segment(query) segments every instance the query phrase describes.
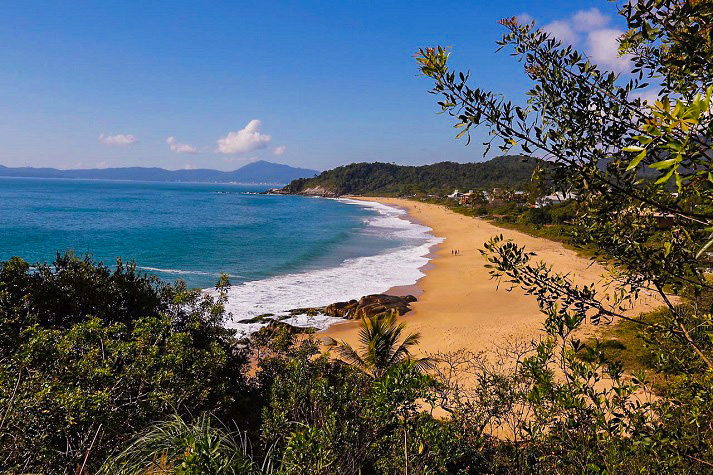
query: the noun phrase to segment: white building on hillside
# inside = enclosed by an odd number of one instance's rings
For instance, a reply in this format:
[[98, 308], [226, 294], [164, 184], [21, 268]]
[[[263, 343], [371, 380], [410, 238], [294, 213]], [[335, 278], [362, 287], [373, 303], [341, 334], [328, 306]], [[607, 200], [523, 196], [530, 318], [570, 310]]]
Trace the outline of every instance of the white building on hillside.
[[540, 208], [546, 206], [553, 204], [557, 204], [572, 199], [576, 199], [577, 195], [573, 193], [568, 193], [556, 192], [556, 193], [542, 197], [538, 198], [536, 202], [536, 207]]

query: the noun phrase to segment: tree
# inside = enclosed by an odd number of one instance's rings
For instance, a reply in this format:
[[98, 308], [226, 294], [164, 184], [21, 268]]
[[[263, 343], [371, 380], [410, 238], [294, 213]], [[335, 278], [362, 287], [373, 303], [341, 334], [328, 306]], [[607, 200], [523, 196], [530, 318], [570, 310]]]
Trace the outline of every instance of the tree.
[[120, 263], [113, 269], [68, 255], [58, 257], [53, 265], [38, 265], [34, 271], [24, 261], [13, 259], [0, 265], [0, 339], [3, 343], [0, 350], [0, 469], [12, 472], [64, 473], [77, 470], [94, 471], [106, 457], [151, 423], [177, 413], [182, 416], [210, 411], [227, 418], [236, 413], [246, 392], [242, 371], [246, 362], [232, 331], [223, 326], [225, 281], [220, 281], [217, 300], [186, 288], [185, 284], [167, 285]]
[[[713, 228], [712, 114], [713, 78], [713, 1], [639, 0], [626, 3], [622, 10], [630, 29], [620, 40], [621, 52], [633, 55], [631, 74], [624, 77], [602, 70], [570, 46], [565, 46], [532, 26], [510, 18], [500, 22], [507, 30], [499, 46], [511, 49], [533, 84], [526, 104], [516, 104], [495, 93], [471, 87], [468, 73], [449, 70], [447, 49], [441, 47], [422, 49], [417, 58], [421, 72], [435, 81], [433, 93], [439, 95], [442, 110], [455, 118], [459, 138], [484, 125], [492, 138], [484, 143], [486, 154], [495, 140], [504, 153], [518, 146], [525, 152], [543, 156], [550, 166], [542, 171], [560, 191], [578, 190], [572, 238], [579, 244], [596, 250], [596, 259], [616, 269], [605, 292], [595, 285], [577, 286], [565, 274], [556, 274], [544, 263], [537, 263], [523, 247], [496, 237], [484, 246], [494, 276], [535, 296], [545, 314], [548, 339], [538, 347], [538, 354], [523, 366], [539, 380], [530, 396], [552, 410], [543, 412], [532, 432], [551, 442], [554, 435], [565, 449], [570, 441], [599, 446], [582, 469], [611, 468], [614, 462], [606, 457], [605, 446], [643, 457], [636, 459], [651, 471], [691, 466], [700, 469], [713, 467], [713, 430], [705, 423], [713, 414], [713, 323], [711, 315], [713, 287], [706, 275]], [[658, 360], [658, 369], [673, 376], [664, 400], [651, 406], [636, 406], [632, 398], [640, 379], [621, 379], [621, 366], [599, 359], [590, 367], [575, 359], [582, 346], [575, 332], [588, 317], [595, 323], [631, 319], [624, 312], [642, 293], [656, 293], [667, 309], [657, 321], [634, 318]], [[594, 383], [607, 374], [616, 393], [603, 394]], [[641, 92], [654, 86], [659, 98], [651, 103], [641, 98]], [[550, 375], [555, 361], [564, 369], [564, 384]], [[576, 424], [592, 424], [593, 433], [578, 432]], [[686, 297], [678, 304], [671, 294]]]
[[399, 343], [406, 323], [397, 323], [395, 312], [367, 317], [363, 317], [360, 324], [359, 337], [361, 345], [360, 351], [356, 350], [343, 340], [336, 340], [329, 338], [327, 345], [335, 350], [343, 362], [354, 367], [376, 379], [380, 378], [391, 368], [404, 362], [411, 362], [419, 369], [428, 369], [432, 364], [431, 358], [412, 358], [410, 348], [418, 344], [420, 337], [420, 333], [412, 333], [408, 335]]
[[[397, 314], [392, 312], [362, 318], [359, 333], [361, 351], [356, 350], [343, 340], [330, 339], [326, 344], [335, 349], [343, 362], [361, 371], [377, 381], [374, 393], [378, 395], [383, 388], [388, 388], [389, 397], [379, 399], [380, 403], [376, 407], [382, 410], [389, 408], [388, 413], [397, 415], [403, 423], [403, 448], [405, 473], [409, 474], [409, 451], [408, 447], [409, 421], [416, 415], [418, 406], [416, 400], [428, 386], [428, 382], [418, 378], [420, 371], [433, 367], [433, 361], [429, 358], [414, 359], [411, 355], [410, 348], [418, 344], [421, 335], [417, 333], [408, 334], [399, 344], [406, 323], [397, 323]], [[399, 392], [405, 393], [394, 397]]]

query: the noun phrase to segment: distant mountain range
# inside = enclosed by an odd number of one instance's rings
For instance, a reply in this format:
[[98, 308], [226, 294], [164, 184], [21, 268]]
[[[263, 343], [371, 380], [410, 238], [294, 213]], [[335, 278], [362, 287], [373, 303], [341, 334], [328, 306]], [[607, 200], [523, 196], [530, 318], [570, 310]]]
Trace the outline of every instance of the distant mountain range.
[[41, 168], [25, 167], [11, 168], [0, 165], [0, 177], [56, 178], [73, 179], [89, 179], [143, 181], [178, 182], [237, 183], [245, 183], [285, 184], [299, 178], [311, 178], [320, 172], [315, 170], [299, 168], [263, 161], [257, 161], [246, 165], [236, 170], [227, 172], [209, 169], [168, 170], [160, 168], [130, 167], [126, 168], [82, 169], [62, 170], [51, 168]]

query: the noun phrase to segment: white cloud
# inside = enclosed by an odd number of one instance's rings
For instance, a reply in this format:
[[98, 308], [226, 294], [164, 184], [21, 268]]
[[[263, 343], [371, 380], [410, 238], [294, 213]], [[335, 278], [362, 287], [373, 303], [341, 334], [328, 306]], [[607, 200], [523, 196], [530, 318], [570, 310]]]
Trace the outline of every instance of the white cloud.
[[632, 94], [632, 98], [638, 98], [642, 100], [647, 102], [649, 105], [653, 105], [658, 99], [658, 89], [654, 88], [653, 89], [649, 89], [637, 92]]
[[591, 8], [593, 9], [579, 11], [572, 16], [572, 24], [575, 30], [587, 32], [605, 27], [609, 22], [609, 17], [603, 14], [596, 8]]
[[197, 168], [194, 165], [187, 163], [181, 168], [184, 170], [194, 170]]
[[284, 145], [280, 145], [282, 146], [278, 146], [273, 149], [273, 154], [277, 156], [279, 156], [283, 155], [286, 151], [287, 147]]
[[519, 24], [528, 24], [533, 23], [534, 19], [531, 15], [526, 12], [523, 12], [515, 16], [516, 19]]
[[218, 139], [216, 152], [227, 154], [240, 153], [248, 152], [259, 149], [266, 148], [271, 140], [271, 136], [259, 132], [261, 124], [260, 120], [254, 119], [249, 122], [245, 128], [237, 131], [228, 133], [225, 137]]
[[172, 135], [166, 139], [166, 142], [169, 146], [172, 151], [178, 153], [196, 153], [198, 149], [189, 144], [178, 143], [174, 137]]
[[128, 146], [133, 144], [138, 143], [138, 139], [134, 135], [128, 134], [106, 135], [102, 133], [98, 136], [98, 140], [102, 143], [109, 146]]
[[576, 44], [579, 38], [578, 34], [574, 32], [570, 24], [567, 20], [558, 20], [549, 23], [543, 26], [542, 29], [543, 30], [562, 42], [565, 45], [572, 45]]
[[616, 72], [629, 72], [632, 66], [630, 55], [619, 56], [619, 45], [618, 38], [625, 32], [615, 29], [602, 29], [589, 32], [587, 39], [587, 45], [592, 62], [603, 68], [608, 68]]
[[619, 46], [618, 39], [624, 32], [620, 30], [606, 27], [610, 22], [610, 18], [596, 8], [578, 11], [569, 18], [553, 21], [543, 26], [542, 30], [559, 40], [565, 45], [577, 45], [584, 38], [586, 43], [584, 48], [590, 60], [601, 68], [620, 73], [629, 72], [632, 66], [631, 55], [619, 56]]

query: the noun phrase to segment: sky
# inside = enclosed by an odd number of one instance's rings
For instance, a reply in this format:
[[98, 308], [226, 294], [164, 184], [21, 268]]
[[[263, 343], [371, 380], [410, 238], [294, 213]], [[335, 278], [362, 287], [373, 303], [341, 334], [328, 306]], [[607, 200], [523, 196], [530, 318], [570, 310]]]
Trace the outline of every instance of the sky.
[[393, 1], [385, 2], [351, 1], [119, 1], [69, 2], [5, 1], [0, 16], [0, 161], [1, 165], [67, 168], [144, 167], [236, 169], [256, 159], [321, 170], [358, 161], [382, 161], [403, 164], [424, 164], [447, 160], [462, 162], [483, 161], [483, 133], [476, 134], [470, 146], [456, 139], [452, 121], [437, 112], [436, 97], [428, 93], [432, 82], [419, 74], [413, 56], [419, 48], [437, 45], [450, 46], [452, 67], [470, 71], [474, 85], [505, 94], [509, 98], [521, 101], [530, 84], [515, 59], [495, 49], [504, 31], [497, 21], [512, 15], [541, 27], [588, 54], [597, 63], [613, 70], [625, 70], [628, 59], [616, 57], [616, 38], [626, 27], [614, 4], [605, 0], [579, 1]]

